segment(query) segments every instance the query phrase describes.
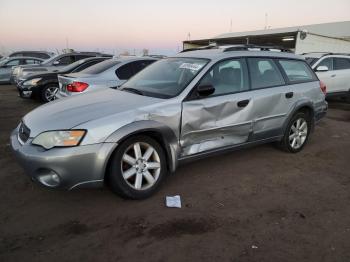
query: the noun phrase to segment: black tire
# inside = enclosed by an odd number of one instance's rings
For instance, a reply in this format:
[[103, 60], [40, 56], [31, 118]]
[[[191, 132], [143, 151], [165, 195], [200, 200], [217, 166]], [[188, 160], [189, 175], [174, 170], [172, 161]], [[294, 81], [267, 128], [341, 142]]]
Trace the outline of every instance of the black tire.
[[[311, 120], [309, 114], [301, 111], [295, 114], [290, 120], [286, 128], [284, 136], [279, 145], [281, 149], [287, 152], [294, 153], [300, 152], [307, 143], [308, 141], [311, 130]], [[299, 119], [303, 119], [306, 121], [307, 125], [307, 132], [305, 140], [299, 148], [293, 148], [290, 142], [289, 135], [290, 137], [291, 133], [292, 125]]]
[[41, 101], [46, 103], [52, 101], [56, 99], [50, 100], [48, 100], [46, 94], [47, 90], [54, 87], [58, 89], [59, 88], [58, 84], [48, 84], [44, 86], [40, 91], [40, 99]]
[[[158, 142], [151, 138], [143, 135], [139, 135], [127, 139], [119, 145], [114, 153], [111, 158], [109, 163], [109, 167], [106, 179], [106, 182], [113, 192], [124, 198], [133, 199], [144, 199], [154, 194], [161, 184], [167, 173], [166, 157], [163, 149]], [[134, 188], [129, 181], [127, 182], [125, 178], [124, 180], [122, 166], [126, 164], [122, 159], [125, 152], [129, 150], [136, 143], [144, 143], [150, 145], [155, 150], [159, 157], [160, 163], [160, 171], [158, 177], [155, 182], [151, 187], [144, 189], [140, 189], [138, 190]], [[142, 183], [149, 182], [143, 177]], [[135, 176], [135, 186], [136, 184], [136, 174]]]

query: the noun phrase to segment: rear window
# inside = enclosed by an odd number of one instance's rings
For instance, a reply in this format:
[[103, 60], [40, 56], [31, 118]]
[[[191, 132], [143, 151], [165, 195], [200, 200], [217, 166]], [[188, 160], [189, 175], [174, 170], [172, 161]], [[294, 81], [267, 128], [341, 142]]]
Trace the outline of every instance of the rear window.
[[87, 69], [81, 71], [81, 73], [92, 74], [98, 74], [103, 72], [120, 63], [120, 61], [112, 60], [107, 60], [102, 62], [87, 68]]
[[284, 84], [284, 80], [281, 74], [273, 60], [268, 58], [248, 58], [248, 64], [251, 77], [251, 85], [252, 89], [257, 89], [276, 86], [282, 85]]
[[298, 82], [311, 81], [316, 80], [315, 76], [311, 69], [310, 68], [304, 61], [294, 60], [279, 60], [279, 62], [283, 69], [286, 74], [287, 77], [290, 82]]

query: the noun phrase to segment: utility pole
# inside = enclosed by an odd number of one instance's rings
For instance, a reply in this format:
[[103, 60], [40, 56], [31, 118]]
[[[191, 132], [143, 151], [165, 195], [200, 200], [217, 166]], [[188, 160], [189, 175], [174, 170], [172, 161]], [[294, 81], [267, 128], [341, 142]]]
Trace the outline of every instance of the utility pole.
[[189, 31], [187, 40], [191, 41], [189, 40], [191, 40], [191, 35]]
[[268, 29], [268, 13], [265, 13], [265, 27], [264, 28], [265, 30]]
[[229, 30], [230, 34], [232, 31], [232, 18], [230, 21], [230, 32]]

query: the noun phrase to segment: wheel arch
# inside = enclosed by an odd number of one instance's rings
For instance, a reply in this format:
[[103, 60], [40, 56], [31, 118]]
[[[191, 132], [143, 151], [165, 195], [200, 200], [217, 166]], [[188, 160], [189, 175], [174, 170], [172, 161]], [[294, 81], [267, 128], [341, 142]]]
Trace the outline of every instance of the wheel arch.
[[305, 112], [310, 115], [311, 125], [311, 131], [313, 131], [315, 124], [315, 110], [312, 102], [310, 101], [300, 101], [293, 107], [283, 125], [283, 134], [284, 134], [288, 125], [288, 124], [293, 116], [298, 112]]
[[177, 166], [178, 158], [179, 147], [178, 143], [178, 139], [174, 132], [171, 128], [160, 123], [155, 121], [149, 120], [142, 120], [127, 125], [117, 130], [108, 137], [105, 142], [110, 143], [115, 143], [117, 144], [109, 155], [105, 165], [104, 176], [108, 171], [109, 166], [112, 157], [118, 148], [118, 145], [122, 143], [127, 139], [134, 136], [139, 135], [145, 135], [150, 137], [157, 141], [161, 146], [164, 150], [167, 161], [167, 167], [169, 172], [174, 172]]

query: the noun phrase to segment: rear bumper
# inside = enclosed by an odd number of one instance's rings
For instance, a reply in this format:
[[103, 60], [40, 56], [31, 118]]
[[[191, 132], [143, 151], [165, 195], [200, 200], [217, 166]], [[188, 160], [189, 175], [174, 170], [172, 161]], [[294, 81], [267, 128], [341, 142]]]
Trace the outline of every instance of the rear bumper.
[[11, 135], [11, 146], [16, 158], [25, 171], [32, 180], [44, 186], [53, 188], [68, 189], [72, 189], [78, 187], [99, 187], [103, 185], [104, 176], [107, 162], [116, 145], [115, 143], [105, 143], [65, 148], [55, 148], [46, 150], [39, 146], [32, 145], [30, 139], [22, 145], [17, 138], [18, 132], [16, 128]]
[[325, 101], [324, 102], [318, 109], [315, 113], [315, 123], [317, 123], [323, 118], [326, 116], [328, 109], [328, 103], [329, 102]]

